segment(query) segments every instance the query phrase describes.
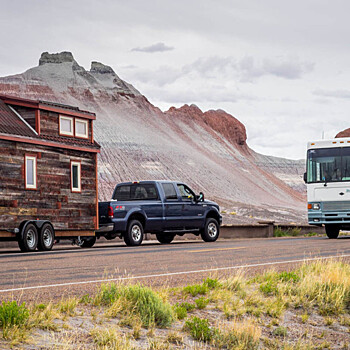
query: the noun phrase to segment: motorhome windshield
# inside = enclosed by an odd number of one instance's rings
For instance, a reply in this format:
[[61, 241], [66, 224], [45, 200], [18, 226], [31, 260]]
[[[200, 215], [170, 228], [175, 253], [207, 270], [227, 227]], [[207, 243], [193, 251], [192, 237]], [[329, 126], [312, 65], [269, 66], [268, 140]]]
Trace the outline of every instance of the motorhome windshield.
[[307, 183], [328, 182], [335, 182], [350, 181], [350, 147], [345, 147], [343, 148], [334, 148], [312, 149], [308, 150], [307, 159]]

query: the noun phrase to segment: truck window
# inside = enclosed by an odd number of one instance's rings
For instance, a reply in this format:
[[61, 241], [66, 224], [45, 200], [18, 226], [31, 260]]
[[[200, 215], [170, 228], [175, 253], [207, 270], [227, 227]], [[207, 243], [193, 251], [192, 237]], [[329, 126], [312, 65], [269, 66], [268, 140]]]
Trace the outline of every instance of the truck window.
[[147, 200], [158, 200], [158, 194], [155, 185], [151, 184], [133, 184], [131, 185], [122, 185], [117, 187], [113, 197], [114, 200], [123, 201]]
[[182, 199], [183, 200], [187, 201], [191, 201], [194, 197], [195, 195], [193, 191], [187, 186], [183, 184], [178, 184], [177, 186], [181, 195]]
[[177, 200], [177, 194], [174, 185], [171, 183], [162, 183], [162, 187], [165, 195], [165, 198], [168, 200]]

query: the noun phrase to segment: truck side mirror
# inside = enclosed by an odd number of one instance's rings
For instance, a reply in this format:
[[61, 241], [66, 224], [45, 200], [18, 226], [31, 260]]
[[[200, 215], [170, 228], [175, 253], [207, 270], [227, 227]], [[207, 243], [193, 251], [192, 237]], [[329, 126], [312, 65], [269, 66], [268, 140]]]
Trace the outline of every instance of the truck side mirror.
[[200, 192], [198, 197], [198, 201], [202, 201], [203, 203], [204, 199], [204, 195], [203, 192]]
[[303, 176], [304, 181], [306, 184], [307, 180], [307, 172], [305, 172]]

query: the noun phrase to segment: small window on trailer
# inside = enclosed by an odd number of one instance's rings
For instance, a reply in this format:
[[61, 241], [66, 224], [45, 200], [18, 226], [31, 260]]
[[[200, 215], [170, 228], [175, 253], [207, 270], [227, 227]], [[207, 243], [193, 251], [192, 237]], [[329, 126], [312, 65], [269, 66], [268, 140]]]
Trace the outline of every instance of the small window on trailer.
[[69, 117], [61, 116], [59, 118], [59, 134], [62, 135], [70, 136], [74, 136], [73, 122], [73, 118]]
[[75, 136], [81, 138], [88, 138], [88, 121], [86, 120], [79, 119], [75, 119]]
[[81, 163], [78, 161], [71, 161], [71, 191], [74, 192], [81, 192]]
[[29, 155], [25, 155], [25, 189], [37, 189], [37, 160], [36, 156]]

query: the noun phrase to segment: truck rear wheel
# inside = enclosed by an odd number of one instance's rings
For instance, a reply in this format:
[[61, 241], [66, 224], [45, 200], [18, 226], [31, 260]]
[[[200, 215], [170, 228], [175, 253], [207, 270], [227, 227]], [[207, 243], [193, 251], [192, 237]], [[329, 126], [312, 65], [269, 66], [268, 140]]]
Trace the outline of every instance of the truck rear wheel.
[[89, 237], [85, 237], [79, 236], [78, 239], [78, 245], [83, 248], [92, 248], [96, 242], [96, 237], [94, 236]]
[[325, 225], [325, 230], [327, 235], [329, 239], [334, 239], [338, 238], [339, 233], [340, 229], [340, 227], [339, 226], [334, 224], [335, 225], [327, 224], [329, 225]]
[[55, 235], [53, 227], [48, 223], [45, 223], [42, 227], [39, 233], [38, 242], [38, 250], [43, 251], [47, 251], [51, 250], [54, 244], [55, 239]]
[[38, 234], [36, 226], [33, 224], [30, 224], [26, 225], [20, 237], [19, 238], [18, 243], [19, 247], [22, 252], [30, 252], [34, 251], [37, 247], [38, 243]]
[[208, 218], [206, 221], [205, 226], [202, 232], [201, 231], [201, 236], [204, 242], [212, 242], [216, 241], [219, 236], [220, 228], [218, 222], [213, 218]]
[[169, 233], [157, 233], [156, 236], [157, 240], [161, 243], [164, 244], [168, 244], [172, 242], [175, 236], [175, 234]]
[[141, 244], [143, 239], [143, 235], [144, 233], [142, 224], [137, 220], [131, 220], [128, 225], [127, 231], [124, 236], [124, 240], [127, 246], [137, 246]]

